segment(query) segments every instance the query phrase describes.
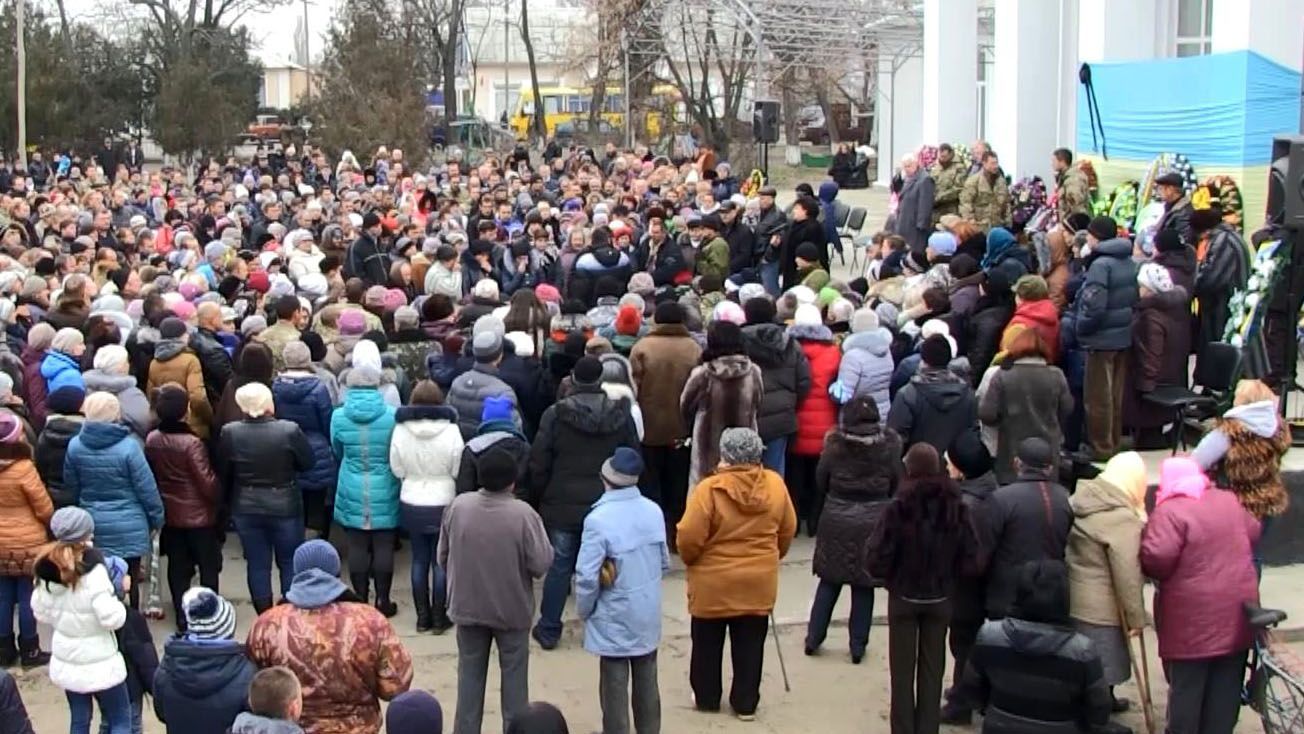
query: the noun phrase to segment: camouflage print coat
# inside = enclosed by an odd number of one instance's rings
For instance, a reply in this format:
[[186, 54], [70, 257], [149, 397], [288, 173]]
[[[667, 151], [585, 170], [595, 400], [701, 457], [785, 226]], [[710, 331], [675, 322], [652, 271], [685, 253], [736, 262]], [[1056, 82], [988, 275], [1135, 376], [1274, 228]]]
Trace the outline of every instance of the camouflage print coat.
[[985, 230], [989, 230], [994, 227], [1008, 227], [1010, 223], [1010, 200], [1008, 185], [1003, 176], [997, 175], [992, 180], [984, 172], [980, 171], [966, 180], [960, 196], [960, 217], [972, 221]]
[[1062, 222], [1075, 213], [1091, 214], [1091, 203], [1088, 180], [1085, 174], [1075, 166], [1071, 166], [1063, 172], [1058, 175], [1056, 192], [1058, 220]]
[[303, 688], [303, 707], [300, 723], [307, 734], [378, 734], [382, 725], [379, 700], [389, 700], [410, 688], [413, 672], [411, 658], [387, 619], [377, 610], [366, 604], [336, 601], [317, 608], [299, 608], [289, 604], [278, 605], [264, 613], [256, 620], [249, 634], [247, 645], [249, 656], [260, 669], [275, 665], [287, 666], [296, 674]]
[[942, 216], [948, 214], [959, 214], [960, 198], [967, 176], [967, 170], [957, 162], [953, 161], [949, 166], [944, 167], [939, 163], [932, 166], [929, 172], [934, 181], [935, 187], [932, 217], [935, 226]]

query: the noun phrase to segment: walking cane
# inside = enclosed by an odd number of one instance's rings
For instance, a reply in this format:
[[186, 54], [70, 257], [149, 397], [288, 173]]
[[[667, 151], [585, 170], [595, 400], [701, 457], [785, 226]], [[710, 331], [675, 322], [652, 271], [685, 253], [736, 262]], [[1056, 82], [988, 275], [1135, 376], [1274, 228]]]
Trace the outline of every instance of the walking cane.
[[785, 692], [791, 691], [788, 675], [786, 671], [786, 667], [779, 642], [779, 638], [777, 624], [774, 617], [773, 610], [770, 611], [769, 618], [775, 641], [775, 647], [781, 669]]
[[1151, 690], [1148, 666], [1148, 658], [1145, 643], [1144, 627], [1137, 631], [1138, 644], [1140, 649], [1139, 662], [1137, 656], [1133, 654], [1132, 637], [1121, 603], [1117, 603], [1116, 607], [1119, 618], [1121, 630], [1124, 634], [1133, 673], [1137, 680], [1137, 686], [1142, 708], [1145, 725], [1148, 734], [1156, 734], [1155, 723], [1153, 718]]

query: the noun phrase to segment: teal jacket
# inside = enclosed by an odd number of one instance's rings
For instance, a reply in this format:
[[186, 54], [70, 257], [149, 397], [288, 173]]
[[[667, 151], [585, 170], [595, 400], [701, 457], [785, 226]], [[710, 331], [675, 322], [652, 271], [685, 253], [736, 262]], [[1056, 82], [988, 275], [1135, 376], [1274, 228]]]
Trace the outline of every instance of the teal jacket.
[[395, 424], [395, 411], [374, 387], [352, 387], [346, 392], [345, 403], [332, 414], [330, 433], [332, 450], [339, 463], [339, 470], [333, 518], [344, 528], [372, 530], [395, 529], [399, 523], [399, 504], [400, 482], [392, 473], [389, 462], [389, 444]]

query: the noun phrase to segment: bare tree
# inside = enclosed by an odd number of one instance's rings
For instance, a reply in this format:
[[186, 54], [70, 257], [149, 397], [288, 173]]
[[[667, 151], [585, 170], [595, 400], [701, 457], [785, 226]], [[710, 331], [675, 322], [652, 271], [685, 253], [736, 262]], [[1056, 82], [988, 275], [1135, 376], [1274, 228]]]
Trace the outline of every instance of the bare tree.
[[458, 60], [465, 32], [465, 18], [466, 0], [400, 0], [403, 16], [411, 25], [412, 31], [422, 39], [422, 45], [435, 50], [433, 56], [425, 56], [426, 66], [423, 70], [431, 80], [440, 79], [443, 90], [446, 118], [453, 121], [459, 112], [456, 94], [456, 83], [458, 72]]
[[546, 136], [546, 128], [544, 118], [544, 109], [538, 81], [537, 65], [533, 41], [530, 34], [528, 10], [528, 0], [521, 0], [520, 24], [519, 29], [526, 52], [535, 112], [532, 118], [532, 127], [534, 135], [541, 140]]
[[688, 109], [690, 115], [707, 140], [722, 151], [727, 152], [736, 126], [745, 88], [750, 79], [756, 51], [751, 33], [735, 17], [712, 6], [699, 6], [682, 3], [669, 12], [663, 34], [676, 37], [673, 53], [669, 42], [665, 44], [664, 62]]

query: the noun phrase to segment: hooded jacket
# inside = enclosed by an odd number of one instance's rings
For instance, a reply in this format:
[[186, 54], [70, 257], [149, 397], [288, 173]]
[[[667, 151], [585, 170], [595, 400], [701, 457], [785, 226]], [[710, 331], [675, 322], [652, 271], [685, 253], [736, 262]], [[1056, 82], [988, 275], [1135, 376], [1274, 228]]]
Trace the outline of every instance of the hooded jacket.
[[1000, 346], [1001, 352], [1005, 352], [1014, 338], [1021, 330], [1030, 328], [1037, 332], [1049, 350], [1049, 360], [1053, 363], [1058, 361], [1060, 332], [1060, 313], [1049, 298], [1035, 301], [1025, 301], [1016, 305], [1014, 312], [1001, 337]]
[[243, 712], [237, 715], [229, 730], [229, 734], [303, 734], [304, 730], [296, 723], [280, 719], [272, 719], [247, 712]]
[[610, 398], [598, 387], [576, 387], [574, 394], [559, 401], [545, 411], [531, 449], [529, 476], [530, 487], [529, 500], [537, 509], [548, 529], [579, 533], [586, 515], [605, 489], [600, 474], [602, 465], [620, 445], [641, 450], [635, 425], [628, 409]]
[[919, 442], [929, 443], [941, 454], [948, 450], [963, 432], [977, 432], [977, 406], [973, 391], [965, 381], [946, 368], [929, 367], [923, 364], [908, 384], [895, 394], [886, 423], [902, 437], [904, 450]]
[[53, 505], [30, 458], [31, 451], [24, 443], [0, 444], [0, 576], [30, 576], [32, 563], [47, 542], [46, 526], [54, 511]]
[[395, 413], [395, 425], [389, 447], [390, 467], [396, 477], [401, 481], [400, 502], [404, 505], [419, 507], [444, 507], [452, 501], [456, 493], [456, 482], [464, 448], [462, 436], [458, 428], [456, 411], [444, 405], [414, 405], [401, 408]]
[[101, 370], [93, 369], [83, 374], [87, 393], [98, 391], [108, 392], [118, 398], [122, 420], [143, 441], [152, 427], [151, 410], [148, 399], [143, 391], [138, 388], [136, 379], [129, 375], [118, 375], [105, 372]]
[[311, 464], [296, 476], [295, 484], [302, 491], [328, 491], [335, 487], [338, 474], [338, 466], [330, 445], [329, 435], [333, 406], [328, 386], [315, 373], [293, 370], [278, 375], [271, 385], [277, 418], [297, 424], [306, 439], [312, 455]]
[[165, 643], [163, 656], [153, 683], [153, 703], [155, 714], [166, 725], [168, 734], [225, 734], [240, 713], [247, 710], [248, 688], [258, 668], [247, 656], [244, 646], [232, 640], [199, 641], [176, 635]]
[[1289, 497], [1282, 482], [1280, 462], [1291, 445], [1290, 430], [1279, 417], [1277, 400], [1267, 400], [1234, 407], [1214, 422], [1214, 428], [1201, 439], [1191, 456], [1204, 470], [1216, 469], [1221, 483], [1236, 494], [1245, 508], [1260, 519], [1284, 513], [1289, 504]]
[[1116, 238], [1097, 243], [1090, 258], [1083, 284], [1077, 295], [1075, 329], [1078, 343], [1087, 351], [1122, 351], [1131, 347], [1133, 309], [1139, 297], [1136, 277], [1138, 266], [1132, 259], [1132, 243], [1124, 238]]
[[748, 358], [761, 369], [764, 390], [757, 417], [758, 433], [765, 442], [797, 433], [798, 425], [795, 411], [801, 399], [805, 397], [811, 387], [810, 366], [798, 343], [790, 338], [782, 325], [769, 323], [743, 326], [744, 345]]
[[797, 526], [796, 514], [782, 478], [774, 472], [759, 465], [736, 465], [723, 468], [705, 479], [689, 493], [685, 512], [677, 527], [676, 546], [687, 569], [688, 610], [693, 617], [710, 619], [750, 615], [763, 616], [773, 610], [777, 593], [780, 560], [786, 555]]
[[978, 416], [984, 425], [995, 427], [997, 434], [997, 447], [995, 469], [997, 480], [1004, 483], [1013, 482], [1017, 474], [1014, 465], [1015, 452], [1023, 439], [1035, 437], [1045, 439], [1051, 447], [1052, 456], [1051, 465], [1058, 466], [1059, 449], [1063, 442], [1063, 426], [1068, 422], [1074, 407], [1074, 400], [1062, 371], [1039, 357], [1025, 357], [994, 369], [978, 409]]
[[84, 420], [81, 415], [50, 414], [38, 438], [34, 453], [34, 461], [42, 482], [44, 483], [56, 509], [70, 505], [76, 504], [76, 497], [71, 495], [65, 487], [63, 476], [67, 448], [72, 439], [80, 433]]
[[208, 439], [213, 416], [212, 407], [208, 400], [202, 369], [198, 357], [188, 348], [185, 339], [160, 339], [154, 346], [154, 359], [150, 365], [145, 392], [149, 394], [167, 382], [174, 382], [184, 387], [189, 395], [189, 411], [186, 420], [197, 436], [204, 440]]
[[498, 376], [498, 371], [495, 366], [483, 363], [476, 363], [470, 370], [459, 375], [453, 382], [447, 393], [447, 405], [457, 411], [458, 425], [464, 440], [469, 440], [474, 437], [481, 420], [485, 401], [490, 397], [509, 397], [513, 407], [513, 419], [518, 428], [522, 425], [518, 397], [513, 389]]
[[1021, 567], [1029, 561], [1063, 560], [1068, 536], [1075, 521], [1067, 490], [1049, 477], [1049, 470], [1041, 471], [1025, 469], [1014, 483], [999, 487], [989, 502], [987, 518], [992, 545], [989, 562], [986, 604], [988, 618], [994, 619], [1010, 615], [1014, 601], [1018, 577]]
[[805, 325], [795, 324], [788, 329], [788, 335], [798, 343], [809, 364], [811, 379], [811, 388], [800, 401], [797, 408], [798, 428], [796, 439], [790, 448], [793, 453], [803, 456], [816, 456], [822, 451], [824, 436], [836, 424], [838, 408], [829, 394], [829, 387], [838, 379], [841, 351], [833, 338], [832, 332], [824, 325]]
[[74, 587], [67, 587], [58, 581], [58, 569], [46, 558], [36, 564], [36, 581], [31, 601], [32, 611], [37, 621], [53, 627], [49, 673], [51, 682], [65, 690], [77, 693], [92, 693], [106, 690], [124, 682], [127, 676], [126, 665], [113, 632], [126, 623], [127, 610], [116, 595], [106, 567], [84, 555], [79, 563], [84, 571]]
[[1068, 627], [1012, 618], [985, 623], [980, 629], [961, 683], [960, 695], [984, 714], [982, 734], [1084, 734], [1095, 731], [1108, 722], [1112, 701], [1099, 657], [1089, 639]]
[[45, 355], [41, 363], [40, 372], [44, 380], [48, 392], [52, 392], [62, 387], [70, 386], [86, 389], [82, 378], [80, 366], [76, 358], [64, 353], [50, 350]]
[[869, 541], [894, 493], [901, 477], [901, 438], [893, 431], [875, 424], [862, 426], [842, 427], [827, 434], [816, 472], [816, 492], [823, 497], [823, 509], [818, 519], [812, 571], [824, 581], [866, 587], [878, 585], [864, 562], [870, 549]]
[[343, 527], [367, 530], [384, 530], [397, 528], [399, 520], [399, 483], [389, 465], [389, 446], [395, 423], [395, 410], [386, 404], [377, 388], [356, 386], [349, 389], [344, 403], [332, 416], [330, 434], [332, 449], [340, 464], [333, 518]]
[[728, 355], [713, 359], [695, 368], [686, 382], [679, 403], [685, 422], [692, 425], [692, 439], [689, 487], [696, 486], [697, 481], [711, 472], [720, 461], [719, 442], [724, 429], [732, 427], [748, 427], [755, 429], [764, 391], [762, 371], [744, 355]]
[[891, 405], [889, 389], [895, 367], [891, 352], [892, 334], [887, 329], [881, 327], [872, 330], [851, 334], [844, 339], [841, 346], [842, 354], [837, 380], [842, 390], [842, 403], [846, 403], [861, 395], [868, 395], [875, 401], [880, 416], [887, 416]]
[[86, 422], [78, 436], [70, 442], [65, 460], [64, 486], [83, 509], [90, 513], [95, 522], [95, 546], [105, 554], [129, 558], [145, 557], [150, 551], [150, 531], [161, 528], [164, 521], [164, 509], [154, 477], [139, 442], [132, 438], [130, 429], [119, 423]]

